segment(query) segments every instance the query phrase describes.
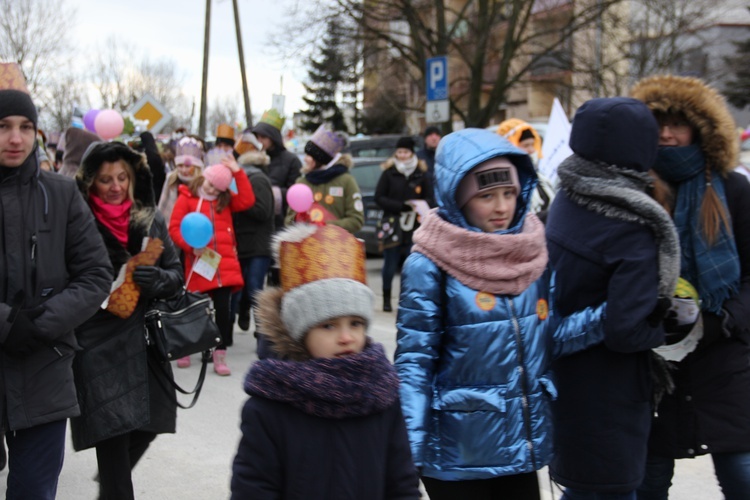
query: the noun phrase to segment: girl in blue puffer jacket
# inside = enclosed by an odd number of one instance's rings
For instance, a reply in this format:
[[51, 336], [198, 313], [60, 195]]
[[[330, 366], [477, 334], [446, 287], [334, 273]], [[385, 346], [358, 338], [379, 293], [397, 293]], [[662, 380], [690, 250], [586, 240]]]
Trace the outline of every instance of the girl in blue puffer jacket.
[[538, 179], [529, 157], [500, 136], [486, 130], [468, 129], [447, 135], [440, 143], [436, 155], [436, 200], [439, 208], [430, 212], [414, 235], [414, 247], [404, 266], [398, 317], [398, 345], [395, 360], [401, 383], [401, 397], [415, 463], [421, 470], [423, 481], [431, 500], [446, 498], [540, 498], [536, 472], [552, 459], [551, 403], [556, 393], [549, 369], [553, 356], [578, 350], [601, 339], [602, 306], [587, 309], [566, 318], [564, 326], [552, 307], [552, 287], [543, 225], [536, 216], [527, 212]]

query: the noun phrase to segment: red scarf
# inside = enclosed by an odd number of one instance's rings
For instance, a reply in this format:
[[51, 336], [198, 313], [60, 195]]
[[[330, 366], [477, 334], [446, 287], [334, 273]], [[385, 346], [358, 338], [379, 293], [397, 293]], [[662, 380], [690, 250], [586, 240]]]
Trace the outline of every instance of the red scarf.
[[127, 247], [128, 239], [128, 232], [130, 213], [132, 202], [128, 199], [119, 205], [114, 205], [106, 203], [94, 194], [90, 194], [89, 199], [89, 204], [96, 219], [108, 229], [124, 247]]

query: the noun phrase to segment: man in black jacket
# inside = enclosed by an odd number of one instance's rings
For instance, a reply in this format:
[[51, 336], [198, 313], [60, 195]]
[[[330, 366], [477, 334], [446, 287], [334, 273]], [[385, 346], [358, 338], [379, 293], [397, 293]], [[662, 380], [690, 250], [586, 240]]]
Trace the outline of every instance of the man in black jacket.
[[39, 169], [36, 151], [37, 112], [16, 64], [0, 64], [0, 409], [9, 452], [9, 468], [6, 498], [54, 499], [56, 494], [58, 478], [63, 462], [67, 418], [80, 414], [73, 378], [72, 363], [77, 345], [73, 329], [94, 314], [108, 294], [112, 280], [112, 268], [90, 211], [83, 202], [73, 179]]

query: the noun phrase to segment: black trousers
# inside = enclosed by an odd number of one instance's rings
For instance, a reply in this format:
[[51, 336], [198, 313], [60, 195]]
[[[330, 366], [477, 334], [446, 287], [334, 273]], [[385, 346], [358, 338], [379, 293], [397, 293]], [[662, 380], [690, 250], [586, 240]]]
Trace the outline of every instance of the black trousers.
[[464, 499], [481, 500], [540, 500], [539, 486], [536, 472], [504, 476], [482, 480], [450, 481], [444, 481], [422, 476], [422, 481], [429, 496], [430, 500], [460, 500]]
[[225, 349], [233, 344], [233, 323], [231, 313], [231, 297], [232, 295], [230, 287], [224, 287], [208, 291], [214, 303], [215, 311], [215, 320], [220, 332], [222, 339], [222, 343], [216, 349]]
[[134, 500], [134, 495], [131, 472], [150, 444], [156, 437], [155, 433], [136, 430], [128, 433], [105, 440], [96, 445], [97, 462], [99, 471], [100, 493], [99, 500]]

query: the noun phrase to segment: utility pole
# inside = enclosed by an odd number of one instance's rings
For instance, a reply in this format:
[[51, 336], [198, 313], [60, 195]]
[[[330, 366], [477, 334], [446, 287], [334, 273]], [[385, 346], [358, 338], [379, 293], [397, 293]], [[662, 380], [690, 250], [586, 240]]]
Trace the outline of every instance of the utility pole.
[[207, 90], [208, 70], [209, 52], [211, 0], [206, 0], [206, 11], [205, 22], [204, 45], [203, 68], [201, 94], [201, 98], [199, 122], [199, 136], [205, 138], [206, 128], [207, 100]]
[[248, 128], [252, 126], [252, 119], [248, 88], [247, 79], [245, 71], [244, 54], [242, 42], [238, 6], [237, 0], [233, 0], [233, 6], [237, 41], [240, 67], [242, 80], [244, 104], [245, 109], [246, 121]]

